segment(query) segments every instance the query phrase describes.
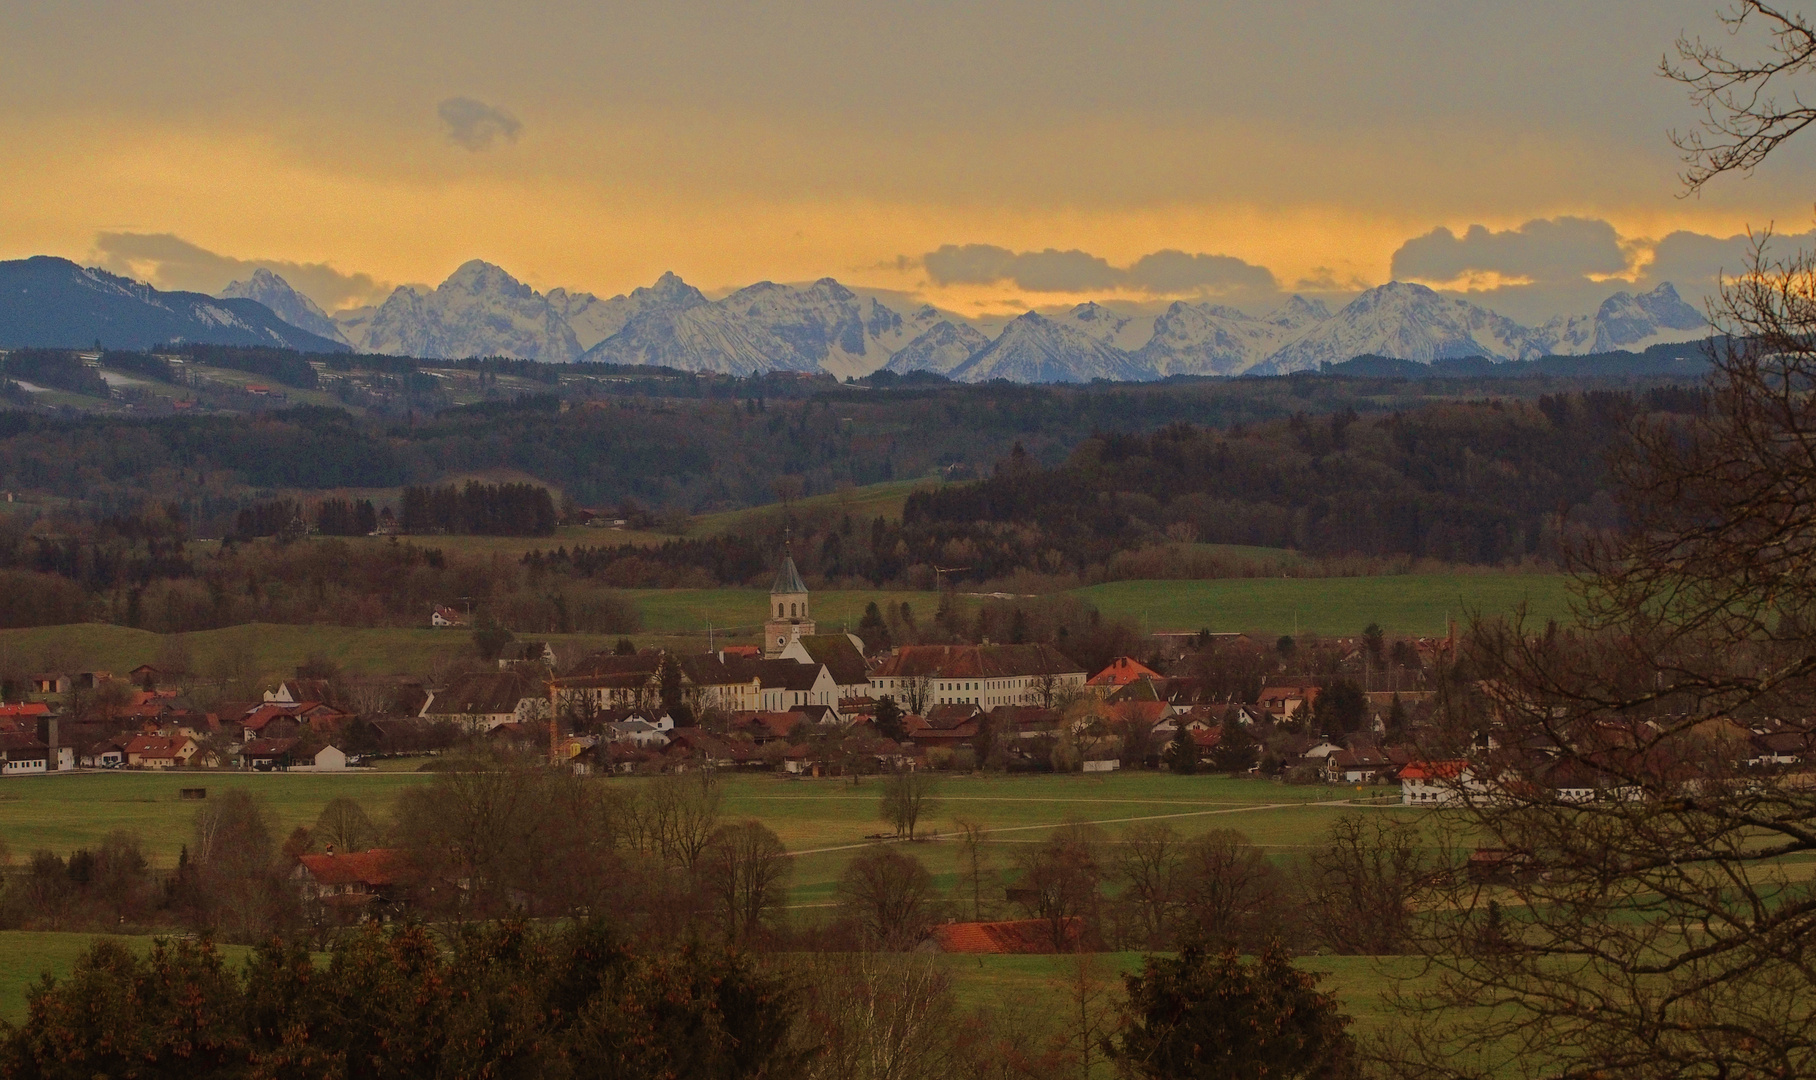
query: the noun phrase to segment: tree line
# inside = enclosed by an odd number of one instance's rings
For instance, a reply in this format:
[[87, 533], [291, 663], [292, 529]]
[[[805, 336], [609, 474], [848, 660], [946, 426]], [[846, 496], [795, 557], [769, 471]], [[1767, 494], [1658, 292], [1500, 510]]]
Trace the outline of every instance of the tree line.
[[399, 521], [404, 532], [415, 534], [441, 533], [504, 536], [552, 536], [558, 520], [554, 503], [546, 487], [527, 483], [487, 484], [470, 480], [464, 486], [409, 486], [401, 494]]

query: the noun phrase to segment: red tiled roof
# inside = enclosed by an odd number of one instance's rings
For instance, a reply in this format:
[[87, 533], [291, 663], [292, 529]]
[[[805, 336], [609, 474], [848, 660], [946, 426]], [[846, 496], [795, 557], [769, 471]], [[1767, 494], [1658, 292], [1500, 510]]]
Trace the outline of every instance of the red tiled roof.
[[47, 704], [34, 702], [32, 703], [0, 704], [0, 717], [33, 717], [46, 715], [50, 711]]
[[276, 739], [258, 739], [247, 744], [242, 751], [242, 756], [247, 758], [264, 757], [275, 757], [287, 753], [301, 741], [296, 738], [278, 738]]
[[[933, 938], [940, 951], [950, 953], [989, 954], [1047, 954], [1056, 952], [1051, 935], [1051, 927], [1047, 920], [1031, 919], [995, 922], [952, 923], [938, 925], [933, 928]], [[1082, 920], [1071, 918], [1066, 920], [1064, 935], [1068, 942], [1076, 941], [1082, 932]]]
[[1129, 657], [1123, 656], [1115, 659], [1105, 668], [1087, 681], [1087, 685], [1096, 686], [1124, 686], [1140, 678], [1160, 678], [1159, 673]]
[[949, 646], [945, 645], [916, 645], [901, 647], [881, 664], [875, 675], [887, 678], [930, 676], [945, 678], [1003, 678], [1080, 672], [1080, 666], [1050, 646], [1036, 645]]
[[299, 856], [298, 861], [317, 883], [323, 885], [339, 885], [359, 882], [371, 886], [393, 885], [399, 878], [403, 869], [402, 852], [392, 849], [374, 849], [366, 852], [310, 855]]
[[124, 748], [125, 753], [142, 757], [159, 758], [176, 758], [192, 741], [187, 738], [168, 738], [151, 735], [139, 735], [131, 739]]
[[1417, 761], [1409, 763], [1400, 770], [1399, 775], [1401, 779], [1429, 780], [1442, 779], [1456, 779], [1467, 767], [1467, 762], [1458, 760], [1432, 762], [1428, 761]]

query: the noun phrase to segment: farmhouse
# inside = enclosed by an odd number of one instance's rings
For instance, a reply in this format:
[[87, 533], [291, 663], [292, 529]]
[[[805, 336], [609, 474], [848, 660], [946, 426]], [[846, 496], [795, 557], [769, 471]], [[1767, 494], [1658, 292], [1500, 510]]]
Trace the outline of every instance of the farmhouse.
[[128, 740], [123, 750], [126, 765], [133, 768], [166, 769], [189, 764], [199, 748], [194, 739], [184, 736], [168, 738], [156, 735], [139, 735]]
[[271, 738], [254, 740], [243, 747], [240, 753], [242, 767], [260, 771], [287, 770], [292, 763], [292, 752], [299, 742], [296, 738]]
[[1435, 806], [1444, 805], [1461, 797], [1471, 784], [1472, 778], [1467, 761], [1457, 760], [1440, 761], [1413, 761], [1399, 771], [1403, 805]]
[[444, 690], [436, 691], [424, 706], [421, 715], [424, 719], [454, 722], [469, 732], [486, 731], [507, 723], [546, 722], [550, 716], [550, 703], [545, 683], [519, 670], [484, 672], [463, 676]]
[[47, 773], [49, 769], [49, 748], [34, 735], [20, 732], [0, 733], [0, 777]]
[[390, 849], [377, 849], [356, 853], [336, 853], [331, 845], [324, 854], [299, 855], [292, 876], [305, 902], [346, 909], [363, 909], [377, 904], [402, 902], [407, 877], [402, 852]]

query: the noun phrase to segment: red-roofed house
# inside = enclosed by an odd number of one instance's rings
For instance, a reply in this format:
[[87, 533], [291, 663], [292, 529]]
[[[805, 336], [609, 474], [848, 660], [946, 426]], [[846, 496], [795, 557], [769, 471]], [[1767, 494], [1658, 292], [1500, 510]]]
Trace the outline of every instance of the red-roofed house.
[[126, 765], [130, 767], [165, 769], [188, 764], [198, 750], [195, 740], [181, 736], [169, 738], [155, 735], [137, 735], [130, 739], [123, 748]]
[[[940, 952], [970, 954], [1050, 954], [1059, 951], [1054, 940], [1054, 925], [1047, 919], [1029, 919], [996, 922], [948, 923], [934, 926], [931, 938], [932, 943]], [[1063, 942], [1069, 949], [1076, 944], [1083, 931], [1082, 921], [1074, 916], [1061, 925]]]
[[292, 751], [299, 742], [298, 738], [269, 738], [253, 740], [243, 747], [240, 754], [243, 767], [266, 771], [287, 769], [292, 763]]
[[1129, 657], [1122, 656], [1116, 658], [1105, 668], [1087, 680], [1086, 686], [1109, 690], [1127, 685], [1143, 678], [1159, 680], [1161, 676], [1150, 668]]
[[341, 908], [362, 908], [375, 903], [401, 901], [408, 875], [402, 852], [391, 849], [375, 849], [364, 852], [335, 853], [331, 846], [325, 854], [300, 855], [292, 875], [306, 901]]
[[1472, 778], [1467, 761], [1458, 760], [1439, 761], [1412, 761], [1399, 770], [1403, 805], [1442, 806], [1459, 797], [1471, 786]]

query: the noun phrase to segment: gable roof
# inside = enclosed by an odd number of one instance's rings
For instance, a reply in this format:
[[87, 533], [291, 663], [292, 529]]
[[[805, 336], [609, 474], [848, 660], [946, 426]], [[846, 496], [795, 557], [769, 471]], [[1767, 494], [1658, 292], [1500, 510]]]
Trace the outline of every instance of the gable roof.
[[48, 754], [48, 746], [37, 739], [34, 735], [22, 732], [0, 733], [0, 751], [11, 757], [31, 756], [40, 757]]
[[431, 715], [492, 715], [513, 713], [524, 698], [540, 697], [545, 694], [544, 684], [519, 670], [474, 673], [459, 678], [445, 690], [437, 693], [429, 708]]
[[847, 634], [833, 634], [802, 636], [800, 643], [812, 659], [826, 667], [832, 674], [834, 680], [842, 686], [864, 683], [868, 678], [868, 666], [864, 657]]
[[374, 849], [365, 852], [355, 853], [311, 854], [299, 856], [297, 861], [319, 885], [333, 885], [363, 883], [369, 886], [382, 886], [396, 883], [402, 875], [404, 864], [401, 851], [390, 849]]
[[803, 664], [787, 659], [770, 659], [744, 663], [752, 665], [748, 668], [760, 678], [762, 687], [766, 689], [783, 689], [791, 691], [809, 691], [815, 686], [823, 667], [820, 663]]
[[[973, 954], [1046, 954], [1055, 952], [1051, 925], [1043, 919], [991, 922], [949, 923], [934, 926], [932, 937], [941, 952]], [[1074, 942], [1082, 935], [1082, 920], [1072, 916], [1063, 923], [1063, 935], [1068, 943]]]
[[301, 740], [295, 738], [278, 738], [274, 739], [257, 739], [247, 744], [242, 750], [242, 756], [249, 758], [282, 756], [289, 753]]
[[1399, 778], [1403, 780], [1427, 780], [1454, 779], [1460, 776], [1467, 768], [1468, 762], [1460, 760], [1449, 760], [1445, 761], [1420, 761], [1410, 762], [1399, 771]]
[[974, 646], [924, 645], [902, 646], [879, 666], [877, 676], [887, 678], [931, 676], [941, 678], [1005, 678], [1049, 674], [1082, 674], [1083, 668], [1052, 647], [1044, 644]]
[[1127, 656], [1118, 656], [1101, 671], [1091, 677], [1088, 681], [1089, 686], [1123, 686], [1142, 678], [1160, 678], [1159, 673], [1145, 665]]

